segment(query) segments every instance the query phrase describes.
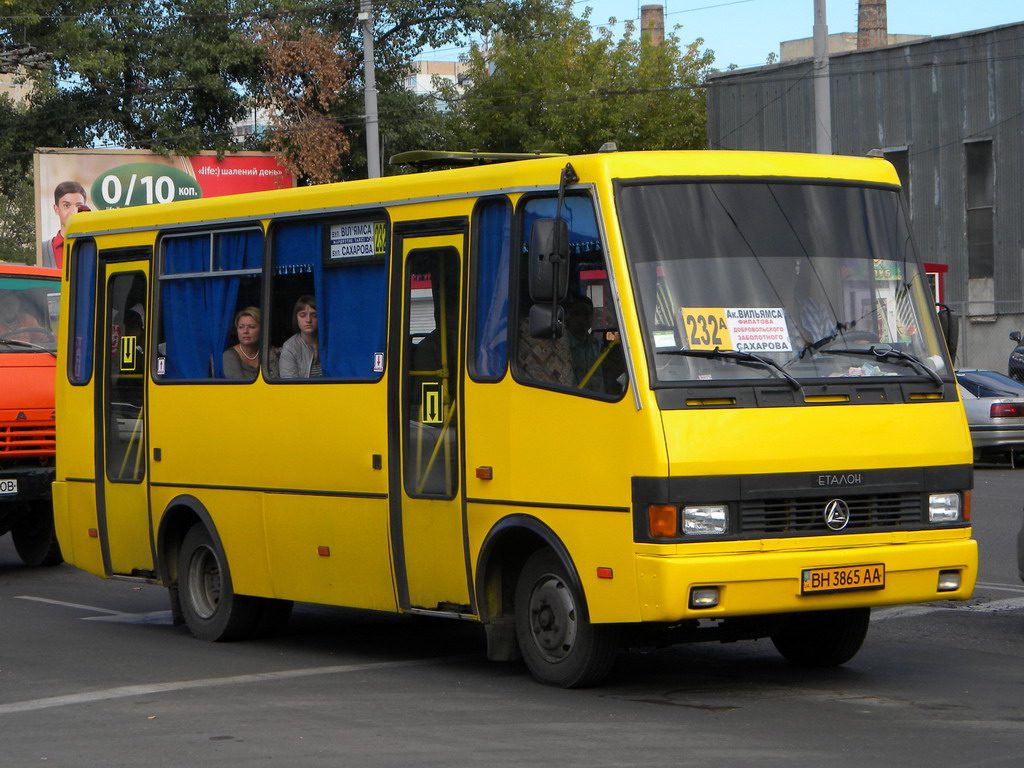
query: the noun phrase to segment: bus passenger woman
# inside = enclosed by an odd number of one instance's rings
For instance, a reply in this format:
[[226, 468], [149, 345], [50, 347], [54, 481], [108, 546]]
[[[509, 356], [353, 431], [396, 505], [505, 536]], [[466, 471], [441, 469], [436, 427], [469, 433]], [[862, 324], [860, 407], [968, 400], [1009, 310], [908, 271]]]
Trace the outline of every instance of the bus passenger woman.
[[256, 379], [260, 366], [260, 352], [261, 314], [258, 308], [250, 306], [239, 311], [235, 317], [235, 328], [239, 343], [223, 351], [222, 364], [225, 378], [252, 381]]
[[314, 378], [322, 376], [318, 344], [318, 322], [315, 296], [303, 295], [297, 300], [293, 313], [293, 327], [295, 334], [287, 340], [281, 348], [280, 361], [280, 378]]

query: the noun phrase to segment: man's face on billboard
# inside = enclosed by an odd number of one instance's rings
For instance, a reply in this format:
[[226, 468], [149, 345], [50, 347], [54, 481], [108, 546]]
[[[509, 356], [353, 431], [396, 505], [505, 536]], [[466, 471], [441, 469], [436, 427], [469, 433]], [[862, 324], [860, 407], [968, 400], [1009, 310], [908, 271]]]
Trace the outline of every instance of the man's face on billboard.
[[62, 232], [66, 229], [67, 222], [70, 216], [78, 211], [79, 205], [85, 205], [86, 201], [83, 194], [75, 192], [70, 192], [60, 197], [53, 209], [60, 219]]

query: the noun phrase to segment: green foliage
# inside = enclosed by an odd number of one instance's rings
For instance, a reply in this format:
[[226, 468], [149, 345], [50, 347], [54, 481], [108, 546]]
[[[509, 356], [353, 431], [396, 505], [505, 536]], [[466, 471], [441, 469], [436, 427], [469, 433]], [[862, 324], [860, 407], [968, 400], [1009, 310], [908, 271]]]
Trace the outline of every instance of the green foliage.
[[525, 28], [494, 36], [487, 51], [474, 47], [467, 62], [471, 84], [460, 96], [452, 84], [439, 84], [448, 110], [445, 148], [490, 151], [558, 151], [570, 153], [595, 152], [605, 141], [615, 141], [620, 150], [702, 148], [705, 144], [705, 104], [702, 82], [714, 58], [710, 51], [701, 52], [702, 39], [684, 46], [675, 31], [669, 35], [656, 47], [629, 22], [618, 41], [607, 27], [594, 34], [589, 23], [589, 10], [581, 19], [572, 15], [570, 0], [562, 0], [536, 15]]

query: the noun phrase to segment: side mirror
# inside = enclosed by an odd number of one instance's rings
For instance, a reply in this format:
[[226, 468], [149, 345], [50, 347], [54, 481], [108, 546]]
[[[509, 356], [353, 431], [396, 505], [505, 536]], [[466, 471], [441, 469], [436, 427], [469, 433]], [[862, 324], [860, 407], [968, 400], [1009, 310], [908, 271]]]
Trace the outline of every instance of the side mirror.
[[1017, 342], [1019, 345], [1021, 342], [1022, 337], [1020, 331], [1013, 331], [1009, 333], [1009, 338], [1013, 341]]
[[959, 333], [959, 315], [946, 305], [937, 303], [938, 317], [941, 329], [946, 341], [951, 360], [955, 362], [958, 347]]
[[535, 304], [530, 307], [528, 329], [530, 337], [541, 339], [554, 339], [561, 338], [564, 332], [564, 309], [561, 305]]
[[533, 302], [558, 302], [564, 299], [568, 291], [569, 249], [568, 225], [564, 219], [539, 219], [532, 226], [529, 251], [529, 286], [530, 296]]

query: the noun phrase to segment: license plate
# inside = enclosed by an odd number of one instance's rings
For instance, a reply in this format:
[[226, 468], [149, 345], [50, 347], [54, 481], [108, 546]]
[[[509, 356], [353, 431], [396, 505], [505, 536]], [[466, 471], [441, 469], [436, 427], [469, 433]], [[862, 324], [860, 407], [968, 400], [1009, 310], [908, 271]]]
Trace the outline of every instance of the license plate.
[[18, 492], [18, 484], [17, 479], [0, 479], [0, 495], [16, 495]]
[[883, 589], [885, 585], [885, 572], [884, 563], [852, 566], [809, 569], [802, 570], [802, 594], [820, 593], [846, 591]]

